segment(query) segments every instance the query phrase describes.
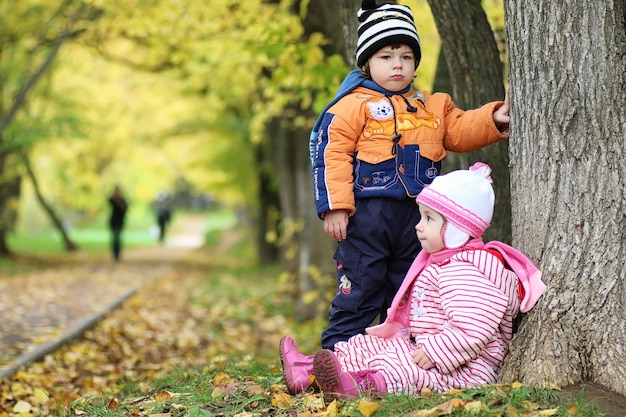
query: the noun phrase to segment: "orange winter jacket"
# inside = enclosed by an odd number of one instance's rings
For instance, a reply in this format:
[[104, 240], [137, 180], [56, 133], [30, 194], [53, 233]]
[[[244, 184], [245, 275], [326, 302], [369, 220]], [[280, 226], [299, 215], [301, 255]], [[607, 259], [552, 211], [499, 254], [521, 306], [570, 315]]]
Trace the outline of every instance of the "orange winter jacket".
[[311, 152], [314, 194], [318, 216], [322, 217], [327, 210], [346, 209], [351, 216], [355, 211], [355, 199], [378, 197], [405, 198], [414, 197], [440, 173], [441, 161], [446, 157], [446, 151], [461, 152], [473, 151], [508, 137], [500, 132], [493, 121], [493, 113], [504, 102], [491, 102], [477, 109], [465, 111], [457, 108], [448, 94], [419, 92], [411, 90], [403, 94], [386, 95], [364, 87], [358, 87], [328, 108], [318, 121], [319, 126], [312, 137]]

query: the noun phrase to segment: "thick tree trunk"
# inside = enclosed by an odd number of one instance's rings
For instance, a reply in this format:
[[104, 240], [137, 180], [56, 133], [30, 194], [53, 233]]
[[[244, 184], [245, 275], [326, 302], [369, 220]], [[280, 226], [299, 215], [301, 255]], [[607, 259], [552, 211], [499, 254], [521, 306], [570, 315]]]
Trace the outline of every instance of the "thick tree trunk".
[[[503, 100], [505, 92], [503, 78], [503, 66], [493, 33], [481, 4], [480, 0], [428, 0], [442, 41], [442, 52], [447, 63], [451, 86], [451, 96], [458, 107], [465, 109], [475, 108], [494, 100]], [[447, 170], [462, 168], [466, 169], [473, 162], [480, 161], [488, 163], [492, 168], [496, 198], [496, 204], [492, 224], [483, 237], [487, 240], [497, 239], [506, 242], [511, 242], [511, 216], [508, 159], [508, 141], [501, 142], [471, 153], [453, 156], [443, 167]], [[453, 165], [460, 162], [460, 166]]]
[[548, 289], [528, 316], [514, 339], [501, 376], [503, 381], [521, 380], [525, 383], [549, 382], [564, 386], [587, 381], [599, 384], [622, 395], [626, 394], [626, 285], [626, 164], [626, 34], [625, 27], [626, 5], [624, 1], [591, 2], [532, 0], [523, 3], [507, 0], [505, 4], [510, 64], [510, 82], [512, 105], [511, 166], [514, 245], [528, 254], [542, 270]]

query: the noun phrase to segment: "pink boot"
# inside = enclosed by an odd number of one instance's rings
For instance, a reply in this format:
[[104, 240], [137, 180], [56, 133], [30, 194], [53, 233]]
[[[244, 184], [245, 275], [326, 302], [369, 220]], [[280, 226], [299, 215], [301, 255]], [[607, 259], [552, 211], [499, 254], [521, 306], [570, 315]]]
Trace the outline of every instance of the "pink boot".
[[383, 377], [375, 371], [367, 370], [361, 372], [355, 373], [343, 371], [335, 354], [329, 350], [320, 350], [314, 357], [313, 366], [315, 378], [321, 387], [326, 401], [331, 401], [336, 398], [342, 399], [355, 398], [362, 394], [387, 393], [386, 383]]
[[281, 338], [279, 346], [280, 357], [283, 369], [283, 373], [285, 380], [288, 392], [293, 395], [301, 392], [307, 389], [311, 384], [309, 376], [313, 374], [313, 356], [306, 356], [298, 351], [292, 338], [286, 336]]

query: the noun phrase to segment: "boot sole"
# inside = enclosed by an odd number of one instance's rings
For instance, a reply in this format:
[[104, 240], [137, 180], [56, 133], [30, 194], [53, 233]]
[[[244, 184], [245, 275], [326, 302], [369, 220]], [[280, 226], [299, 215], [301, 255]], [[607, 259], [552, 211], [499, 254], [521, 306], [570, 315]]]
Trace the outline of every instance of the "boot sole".
[[339, 387], [339, 382], [338, 362], [335, 357], [334, 353], [329, 350], [322, 350], [315, 355], [313, 363], [314, 374], [319, 384], [324, 395], [325, 402], [330, 402], [335, 399], [342, 398], [343, 396], [337, 392]]

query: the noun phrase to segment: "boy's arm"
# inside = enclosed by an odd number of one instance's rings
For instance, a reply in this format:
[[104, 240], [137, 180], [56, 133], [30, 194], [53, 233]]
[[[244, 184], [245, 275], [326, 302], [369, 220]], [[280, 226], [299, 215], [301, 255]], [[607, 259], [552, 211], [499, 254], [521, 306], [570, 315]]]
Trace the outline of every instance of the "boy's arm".
[[326, 212], [333, 210], [346, 210], [349, 216], [355, 213], [353, 181], [353, 172], [354, 154], [359, 134], [349, 122], [355, 124], [359, 121], [348, 121], [341, 117], [329, 112], [324, 117], [316, 139], [313, 144], [311, 151], [314, 196], [318, 217], [323, 218]]
[[[456, 107], [448, 94], [436, 93], [427, 100], [426, 105], [435, 105], [444, 115], [444, 125], [446, 130], [443, 145], [446, 150], [456, 152], [470, 152], [508, 138], [508, 115], [509, 109], [506, 101], [496, 101], [488, 103], [478, 108], [464, 111]], [[499, 130], [507, 126], [506, 130]]]

